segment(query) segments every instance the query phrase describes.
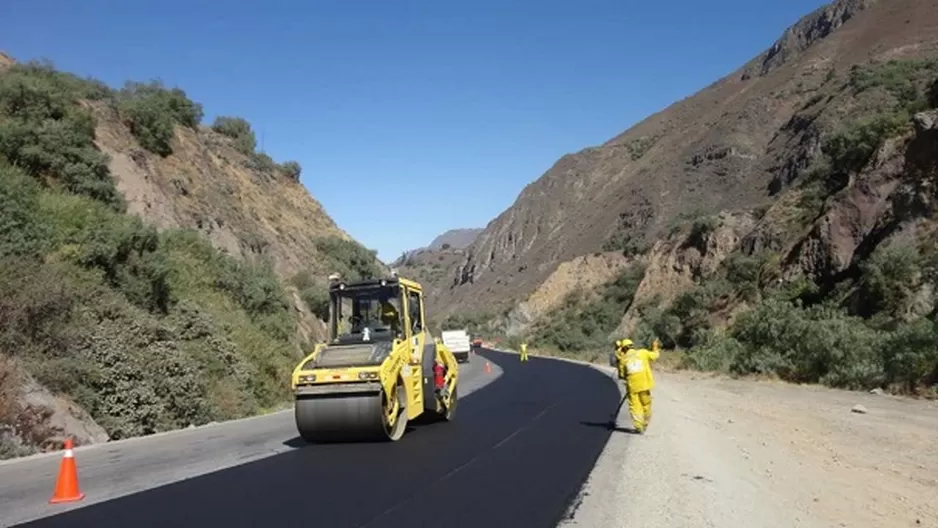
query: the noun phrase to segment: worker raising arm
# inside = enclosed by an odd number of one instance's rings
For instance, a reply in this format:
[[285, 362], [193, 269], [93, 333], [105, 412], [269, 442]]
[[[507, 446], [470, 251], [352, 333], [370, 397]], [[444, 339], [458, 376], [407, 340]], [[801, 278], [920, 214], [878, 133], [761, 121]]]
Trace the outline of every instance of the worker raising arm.
[[616, 355], [619, 378], [625, 381], [630, 413], [634, 428], [637, 432], [642, 433], [647, 429], [651, 416], [651, 391], [654, 387], [654, 380], [651, 367], [651, 362], [656, 361], [660, 355], [659, 349], [660, 343], [655, 339], [650, 350], [633, 348], [634, 343], [629, 339], [624, 339], [616, 342], [617, 348]]

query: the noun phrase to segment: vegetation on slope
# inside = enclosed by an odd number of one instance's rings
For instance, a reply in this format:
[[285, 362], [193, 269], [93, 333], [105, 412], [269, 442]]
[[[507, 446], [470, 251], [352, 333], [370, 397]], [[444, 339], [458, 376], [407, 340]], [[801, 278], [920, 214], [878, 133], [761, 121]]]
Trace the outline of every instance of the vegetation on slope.
[[[383, 271], [378, 265], [376, 259], [376, 251], [367, 249], [356, 242], [335, 236], [320, 237], [316, 242], [317, 247], [327, 258], [324, 267], [331, 273], [338, 273], [346, 279], [352, 281], [383, 276]], [[291, 282], [299, 291], [301, 297], [313, 314], [323, 321], [328, 321], [329, 311], [329, 298], [327, 284], [316, 280], [309, 271], [304, 271], [291, 278]]]
[[[163, 156], [171, 154], [175, 126], [197, 128], [202, 118], [201, 106], [189, 100], [181, 89], [167, 89], [156, 83], [131, 83], [116, 92], [98, 81], [82, 79], [40, 63], [25, 63], [0, 72], [0, 374], [3, 378], [0, 412], [0, 457], [26, 454], [61, 431], [44, 430], [48, 411], [25, 404], [15, 388], [33, 378], [53, 393], [79, 404], [115, 439], [249, 415], [280, 405], [289, 397], [286, 381], [297, 355], [295, 314], [269, 261], [239, 261], [215, 249], [200, 233], [184, 229], [156, 230], [130, 215], [109, 171], [107, 156], [94, 147], [95, 122], [84, 101], [102, 101], [114, 107], [142, 146]], [[235, 118], [219, 118], [214, 125], [262, 163], [298, 180], [300, 169], [293, 161], [279, 166], [253, 150], [253, 134], [245, 121]], [[357, 243], [326, 241], [324, 250], [339, 262], [362, 267]]]
[[[933, 230], [920, 230], [916, 241], [877, 239], [845, 273], [811, 278], [803, 274], [793, 280], [781, 280], [785, 269], [798, 264], [784, 261], [788, 255], [768, 249], [747, 253], [740, 247], [725, 258], [714, 272], [695, 277], [695, 286], [664, 306], [655, 298], [636, 307], [641, 320], [632, 338], [647, 345], [657, 336], [665, 347], [685, 350], [685, 367], [745, 374], [771, 374], [787, 380], [858, 389], [882, 387], [898, 391], [935, 393], [938, 386], [938, 313], [933, 292], [938, 285], [938, 234]], [[938, 107], [938, 60], [892, 61], [875, 66], [854, 67], [846, 84], [854, 97], [875, 90], [887, 104], [879, 104], [874, 114], [851, 115], [843, 126], [822, 136], [822, 155], [792, 192], [802, 198], [778, 203], [779, 208], [790, 202], [795, 210], [785, 216], [797, 218], [796, 225], [786, 226], [795, 237], [830, 207], [833, 198], [864, 168], [885, 141], [910, 132], [913, 113]], [[633, 282], [622, 277], [601, 287], [587, 297], [575, 295], [528, 332], [528, 338], [538, 345], [566, 352], [586, 354], [593, 349], [609, 349], [614, 328], [632, 301], [623, 294]], [[697, 216], [671, 229], [670, 239], [683, 239], [683, 245], [703, 250], [720, 223], [716, 216]], [[614, 247], [630, 256], [648, 251], [646, 246], [617, 240]], [[632, 267], [624, 275], [636, 272]]]
[[438, 334], [445, 330], [460, 330], [464, 329], [472, 336], [479, 335], [490, 331], [492, 327], [491, 322], [494, 317], [491, 313], [484, 312], [479, 313], [457, 314], [453, 314], [447, 317], [438, 324], [434, 324], [433, 319], [427, 318], [431, 320], [431, 330], [434, 334]]
[[[773, 373], [784, 379], [858, 389], [881, 386], [911, 392], [938, 384], [938, 331], [933, 297], [923, 305], [923, 294], [934, 290], [938, 262], [934, 235], [927, 232], [918, 234], [918, 241], [883, 241], [839, 277], [810, 281], [805, 278], [777, 285], [780, 255], [767, 252], [760, 255], [733, 254], [716, 276], [703, 278], [693, 290], [683, 295], [664, 312], [646, 317], [646, 327], [689, 349], [687, 360], [690, 366], [741, 373]], [[827, 197], [841, 190], [844, 182], [866, 166], [884, 141], [910, 131], [912, 113], [938, 106], [934, 93], [938, 84], [938, 60], [919, 61], [893, 61], [874, 67], [854, 67], [849, 83], [855, 95], [875, 88], [890, 94], [893, 105], [886, 105], [873, 117], [858, 117], [824, 139], [822, 146], [824, 157], [802, 186], [824, 189], [819, 195]], [[754, 306], [740, 314], [728, 328], [714, 328], [704, 315], [720, 310], [720, 304], [741, 296]], [[817, 205], [823, 212], [827, 200], [819, 200]]]
[[566, 296], [559, 307], [532, 327], [531, 332], [531, 345], [537, 347], [553, 347], [562, 352], [579, 352], [608, 346], [608, 335], [615, 330], [621, 319], [623, 313], [629, 308], [645, 270], [643, 263], [634, 263], [627, 266], [612, 279], [593, 291], [574, 290]]

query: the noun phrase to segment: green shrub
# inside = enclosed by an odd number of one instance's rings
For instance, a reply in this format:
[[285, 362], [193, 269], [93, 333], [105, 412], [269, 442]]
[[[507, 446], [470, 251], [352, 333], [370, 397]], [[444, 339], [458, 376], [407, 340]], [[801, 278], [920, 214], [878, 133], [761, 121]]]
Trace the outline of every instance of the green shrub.
[[845, 172], [855, 172], [860, 170], [869, 160], [875, 151], [882, 145], [883, 141], [898, 134], [908, 126], [910, 117], [906, 111], [901, 111], [882, 113], [871, 118], [863, 119], [849, 125], [843, 130], [825, 139], [822, 148], [823, 153], [830, 157], [835, 170]]
[[137, 306], [153, 312], [167, 313], [175, 298], [168, 282], [169, 269], [166, 251], [161, 247], [156, 229], [143, 223], [139, 217], [119, 215], [99, 205], [81, 198], [55, 194], [48, 194], [43, 197], [40, 206], [45, 222], [55, 234], [53, 238], [53, 245], [58, 248], [57, 254], [88, 269], [100, 272], [104, 280]]
[[649, 341], [656, 336], [663, 346], [667, 348], [674, 347], [690, 348], [698, 344], [699, 339], [711, 328], [710, 313], [718, 309], [742, 288], [747, 285], [734, 285], [722, 277], [714, 277], [676, 296], [666, 309], [657, 308], [657, 299], [639, 308], [640, 322], [636, 335], [643, 341]]
[[301, 292], [301, 297], [313, 314], [322, 321], [328, 321], [329, 317], [330, 299], [328, 291], [326, 287], [321, 286], [307, 289]]
[[383, 273], [376, 260], [377, 251], [367, 249], [357, 242], [344, 239], [338, 236], [328, 236], [316, 239], [316, 247], [325, 258], [330, 273], [337, 272], [344, 278], [351, 281], [379, 277]]
[[222, 293], [268, 333], [277, 339], [285, 341], [295, 332], [295, 320], [292, 316], [288, 299], [283, 287], [269, 262], [242, 262], [219, 252], [199, 233], [191, 230], [172, 230], [162, 234], [162, 241], [171, 253], [169, 265], [171, 281], [177, 291], [191, 290]]
[[53, 62], [43, 59], [18, 63], [7, 69], [5, 75], [29, 77], [48, 87], [53, 93], [67, 94], [74, 100], [85, 100], [96, 101], [113, 99], [114, 91], [101, 81], [91, 78], [81, 78], [71, 73], [56, 70]]
[[938, 60], [891, 60], [887, 62], [866, 67], [860, 66], [853, 66], [850, 75], [850, 83], [856, 94], [875, 88], [882, 88], [896, 99], [900, 107], [910, 111], [920, 109], [923, 99], [920, 87], [924, 79], [930, 77], [938, 68]]
[[50, 234], [39, 213], [39, 196], [40, 190], [38, 184], [19, 170], [0, 164], [0, 258], [11, 256], [40, 256], [46, 248]]
[[733, 361], [732, 370], [739, 373], [773, 372], [788, 380], [803, 382], [819, 382], [838, 387], [859, 388], [874, 386], [882, 382], [882, 361], [877, 344], [882, 336], [865, 325], [862, 319], [847, 315], [842, 309], [821, 305], [804, 309], [793, 304], [769, 299], [752, 311], [741, 315], [729, 334], [744, 346]]
[[114, 184], [108, 169], [108, 158], [94, 146], [94, 120], [89, 111], [77, 105], [81, 97], [95, 94], [88, 82], [62, 74], [54, 74], [40, 66], [13, 66], [0, 76], [0, 156], [41, 182], [49, 178], [71, 192], [91, 197], [118, 209], [123, 208], [123, 201]]
[[829, 304], [822, 304], [804, 308], [795, 303], [774, 298], [764, 301], [754, 309], [741, 315], [727, 333], [711, 332], [685, 356], [686, 366], [707, 370], [720, 370], [744, 374], [756, 373], [777, 375], [788, 381], [816, 383], [851, 389], [868, 389], [874, 387], [893, 386], [914, 394], [919, 387], [938, 384], [938, 330], [934, 321], [922, 318], [888, 332], [873, 329], [861, 319]]
[[602, 251], [618, 251], [627, 257], [635, 257], [644, 254], [650, 249], [651, 245], [638, 238], [634, 237], [623, 230], [619, 229], [607, 238], [604, 242], [602, 247]]
[[438, 328], [432, 328], [431, 331], [438, 334], [443, 330], [461, 329], [465, 328], [469, 334], [474, 335], [481, 333], [488, 327], [488, 324], [495, 318], [492, 314], [485, 312], [472, 312], [474, 313], [453, 314], [444, 319]]
[[255, 152], [256, 146], [256, 138], [251, 126], [245, 119], [238, 117], [218, 116], [213, 123], [212, 129], [219, 133], [234, 139], [234, 148], [245, 155], [251, 155]]
[[287, 161], [280, 165], [280, 169], [283, 174], [290, 179], [294, 181], [299, 181], [302, 170], [301, 166], [298, 162], [294, 161]]
[[327, 286], [314, 280], [312, 274], [307, 271], [302, 271], [289, 280], [298, 289], [301, 298], [311, 312], [322, 321], [328, 321], [330, 305], [330, 300]]
[[881, 346], [884, 358], [885, 379], [887, 383], [901, 384], [908, 393], [915, 393], [919, 385], [938, 385], [938, 327], [934, 321], [927, 319], [920, 319], [893, 331]]
[[176, 124], [195, 129], [200, 125], [203, 115], [203, 106], [188, 99], [185, 92], [178, 88], [167, 89], [158, 81], [152, 81], [148, 83], [128, 82], [119, 94], [119, 109], [129, 127], [131, 132], [145, 149], [162, 156], [167, 156], [173, 153], [171, 141], [174, 136]]
[[883, 314], [891, 318], [901, 318], [909, 312], [919, 291], [923, 274], [922, 265], [922, 258], [915, 247], [904, 245], [896, 245], [887, 247], [879, 246], [868, 259], [860, 263], [860, 290], [863, 314], [869, 317], [875, 314]]
[[746, 255], [740, 252], [735, 252], [729, 255], [723, 264], [726, 280], [733, 289], [737, 293], [745, 300], [751, 302], [758, 301], [761, 297], [762, 290], [780, 276], [781, 268], [781, 255], [772, 251], [762, 251], [753, 255]]
[[530, 332], [532, 344], [537, 347], [548, 347], [555, 348], [562, 352], [577, 352], [608, 346], [609, 335], [616, 329], [633, 300], [635, 292], [644, 276], [645, 268], [643, 264], [634, 263], [625, 267], [612, 279], [590, 292], [575, 290], [566, 296], [559, 307], [548, 314]]
[[262, 152], [258, 153], [256, 152], [248, 158], [245, 164], [246, 167], [253, 170], [261, 172], [272, 173], [277, 170], [277, 164], [270, 156]]
[[744, 345], [734, 338], [712, 330], [701, 335], [698, 344], [684, 356], [682, 366], [699, 370], [728, 372], [732, 368], [737, 357], [741, 357], [746, 353]]

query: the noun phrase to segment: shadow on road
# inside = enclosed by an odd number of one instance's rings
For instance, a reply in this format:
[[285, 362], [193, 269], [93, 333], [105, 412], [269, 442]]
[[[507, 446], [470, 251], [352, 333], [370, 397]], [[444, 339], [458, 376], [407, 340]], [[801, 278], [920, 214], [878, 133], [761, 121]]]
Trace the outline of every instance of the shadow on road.
[[553, 528], [576, 496], [613, 431], [598, 427], [570, 427], [577, 423], [586, 425], [607, 420], [619, 402], [619, 391], [614, 380], [594, 368], [564, 362], [540, 359], [520, 364], [516, 355], [484, 350], [473, 356], [473, 361], [490, 361], [502, 368], [502, 375], [485, 387], [462, 398], [454, 421], [417, 427], [398, 442], [355, 444], [307, 444], [297, 437], [286, 440], [283, 444], [298, 449], [42, 519], [20, 526], [166, 527], [205, 526], [302, 526], [314, 520], [316, 525], [334, 527], [427, 525], [456, 527], [507, 525]]
[[610, 431], [626, 433], [638, 435], [641, 434], [633, 428], [627, 428], [615, 426], [611, 426], [608, 421], [604, 422], [599, 422], [581, 421], [580, 424], [588, 427], [592, 427], [605, 429]]
[[291, 448], [298, 449], [304, 448], [309, 446], [309, 444], [299, 436], [296, 436], [283, 442], [282, 445], [286, 446]]

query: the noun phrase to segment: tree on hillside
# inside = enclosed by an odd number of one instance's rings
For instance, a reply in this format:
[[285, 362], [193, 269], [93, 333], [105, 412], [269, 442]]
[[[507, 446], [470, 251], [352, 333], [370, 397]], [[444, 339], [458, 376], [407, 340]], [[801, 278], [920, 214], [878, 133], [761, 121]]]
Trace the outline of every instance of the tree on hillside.
[[298, 162], [290, 160], [280, 165], [281, 172], [290, 179], [294, 181], [299, 181], [302, 170], [301, 166]]
[[223, 116], [217, 116], [212, 125], [212, 129], [219, 133], [234, 139], [234, 145], [237, 150], [243, 154], [250, 155], [254, 153], [256, 148], [256, 137], [249, 122], [244, 119], [239, 117]]

